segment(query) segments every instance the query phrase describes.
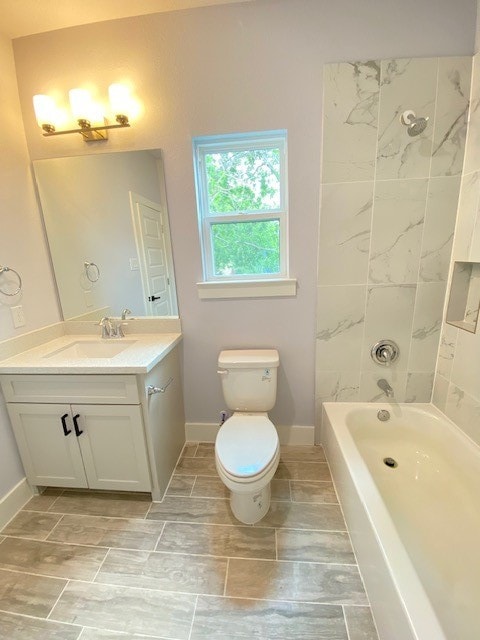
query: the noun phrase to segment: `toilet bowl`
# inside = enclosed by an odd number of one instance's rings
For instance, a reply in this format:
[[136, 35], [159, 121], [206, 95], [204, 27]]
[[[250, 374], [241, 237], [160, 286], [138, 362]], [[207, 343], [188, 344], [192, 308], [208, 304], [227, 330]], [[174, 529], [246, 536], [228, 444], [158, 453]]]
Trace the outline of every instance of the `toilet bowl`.
[[222, 426], [217, 436], [215, 448], [215, 458], [217, 471], [222, 481], [231, 492], [231, 509], [236, 518], [246, 524], [254, 524], [265, 516], [270, 506], [270, 483], [277, 469], [280, 455], [278, 435], [273, 424], [264, 413], [253, 414], [235, 413]]
[[236, 518], [246, 524], [254, 524], [263, 518], [269, 510], [271, 494], [270, 484], [278, 466], [280, 455], [278, 434], [266, 411], [273, 407], [276, 395], [276, 370], [278, 366], [278, 352], [274, 350], [223, 351], [219, 357], [224, 395], [230, 409], [234, 409], [234, 414], [220, 427], [215, 444], [215, 458], [217, 471], [222, 481], [230, 491], [230, 503], [232, 511]]

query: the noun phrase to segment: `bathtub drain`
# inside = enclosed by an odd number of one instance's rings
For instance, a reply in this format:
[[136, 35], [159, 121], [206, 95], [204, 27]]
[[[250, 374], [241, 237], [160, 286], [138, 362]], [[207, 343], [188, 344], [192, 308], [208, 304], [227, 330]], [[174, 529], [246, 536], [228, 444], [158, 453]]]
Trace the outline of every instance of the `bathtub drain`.
[[398, 464], [395, 459], [394, 459], [390, 457], [387, 457], [383, 459], [384, 464], [389, 467], [391, 468], [395, 468], [399, 465]]

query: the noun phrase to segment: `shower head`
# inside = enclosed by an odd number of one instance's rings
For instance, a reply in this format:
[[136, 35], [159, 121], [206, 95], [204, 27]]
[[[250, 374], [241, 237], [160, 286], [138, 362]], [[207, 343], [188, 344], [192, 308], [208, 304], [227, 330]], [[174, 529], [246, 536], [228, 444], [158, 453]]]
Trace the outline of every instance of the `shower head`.
[[420, 135], [426, 128], [428, 123], [429, 117], [419, 117], [417, 118], [414, 112], [409, 109], [402, 114], [400, 119], [402, 123], [407, 126], [407, 134], [413, 137]]

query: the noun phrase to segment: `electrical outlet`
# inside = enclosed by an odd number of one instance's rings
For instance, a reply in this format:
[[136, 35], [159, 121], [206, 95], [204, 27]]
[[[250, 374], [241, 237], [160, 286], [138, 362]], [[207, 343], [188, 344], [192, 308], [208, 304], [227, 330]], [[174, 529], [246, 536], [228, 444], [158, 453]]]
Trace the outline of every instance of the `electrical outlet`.
[[136, 258], [131, 258], [129, 259], [130, 265], [130, 269], [131, 271], [135, 271], [139, 269], [139, 267], [138, 258], [134, 257]]
[[92, 307], [93, 305], [92, 291], [88, 290], [85, 290], [84, 292], [84, 296], [85, 304], [87, 308]]
[[19, 328], [25, 326], [26, 323], [23, 311], [23, 308], [20, 304], [19, 306], [11, 307], [11, 311], [13, 322], [15, 328]]

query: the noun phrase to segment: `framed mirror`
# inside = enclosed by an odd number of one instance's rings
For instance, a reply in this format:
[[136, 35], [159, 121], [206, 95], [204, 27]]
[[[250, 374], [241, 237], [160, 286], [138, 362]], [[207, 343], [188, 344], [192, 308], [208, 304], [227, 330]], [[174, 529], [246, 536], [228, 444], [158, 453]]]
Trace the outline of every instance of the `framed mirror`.
[[178, 312], [172, 249], [167, 208], [162, 157], [160, 150], [144, 150], [48, 159], [33, 161], [33, 166], [59, 298], [65, 320], [94, 320], [106, 315], [120, 316], [125, 309], [130, 310], [133, 317], [144, 316], [177, 316]]

